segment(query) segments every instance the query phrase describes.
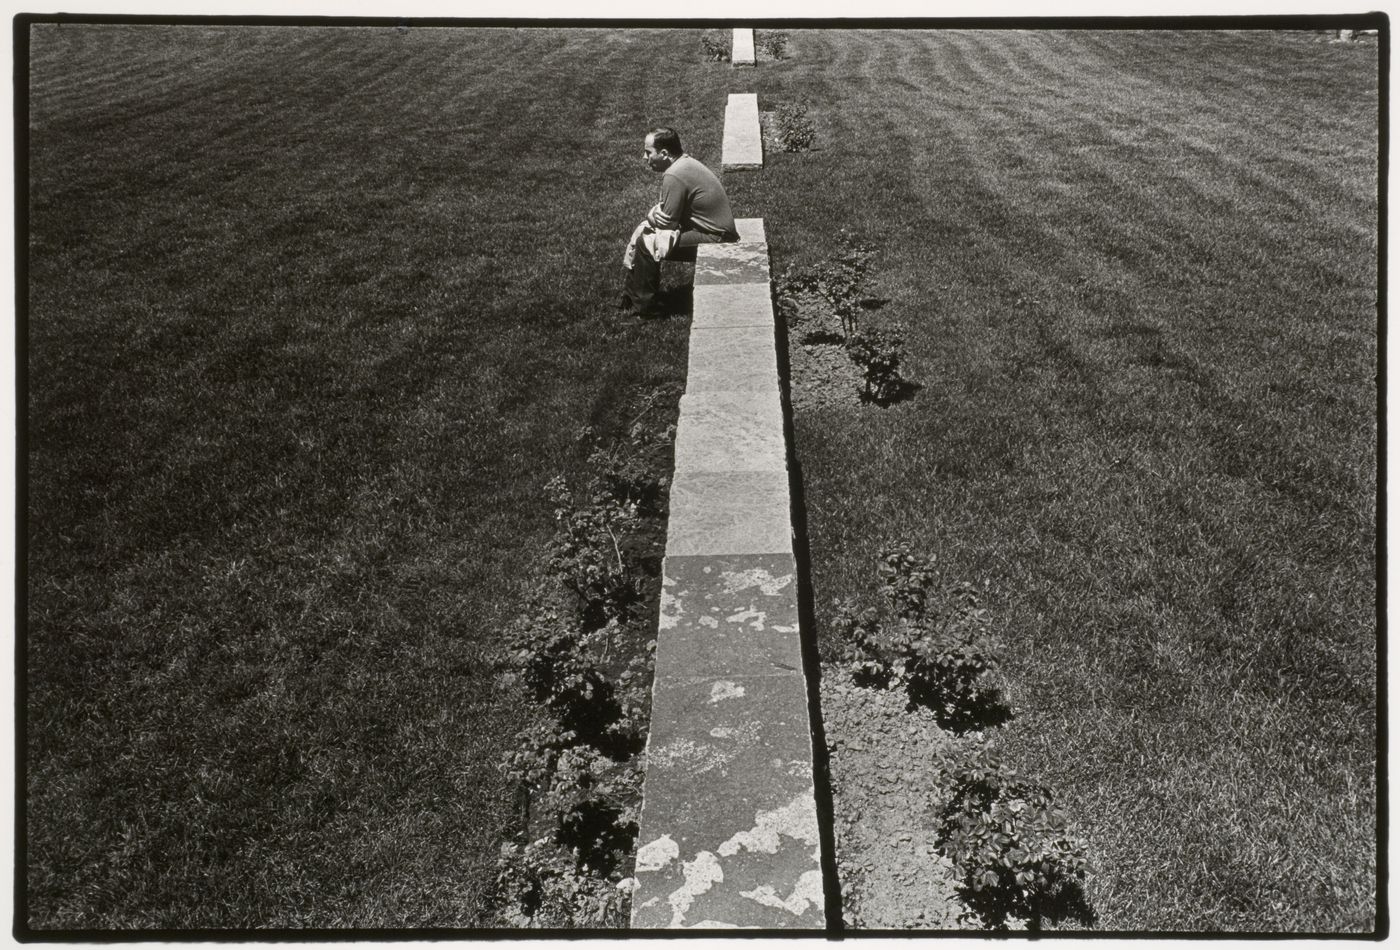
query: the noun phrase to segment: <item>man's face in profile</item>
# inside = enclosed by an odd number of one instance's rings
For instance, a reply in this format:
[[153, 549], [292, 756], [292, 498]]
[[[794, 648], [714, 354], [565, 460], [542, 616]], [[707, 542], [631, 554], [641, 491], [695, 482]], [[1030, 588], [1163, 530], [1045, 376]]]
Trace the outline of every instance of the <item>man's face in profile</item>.
[[653, 171], [662, 172], [671, 164], [671, 158], [664, 150], [658, 153], [654, 147], [653, 135], [648, 134], [644, 140], [644, 148], [643, 152], [645, 161]]

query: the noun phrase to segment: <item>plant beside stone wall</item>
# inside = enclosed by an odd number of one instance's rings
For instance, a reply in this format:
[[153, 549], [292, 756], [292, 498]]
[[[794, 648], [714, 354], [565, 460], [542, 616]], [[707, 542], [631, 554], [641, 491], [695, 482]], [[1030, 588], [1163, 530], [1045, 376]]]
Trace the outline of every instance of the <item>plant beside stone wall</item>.
[[700, 43], [705, 60], [709, 62], [726, 62], [730, 60], [731, 56], [730, 46], [727, 38], [722, 32], [710, 30], [701, 34]]
[[815, 128], [808, 114], [808, 106], [800, 103], [782, 103], [775, 109], [774, 116], [777, 126], [776, 138], [783, 151], [791, 153], [805, 151], [811, 148], [815, 138]]
[[[1095, 917], [1081, 889], [1088, 863], [1087, 850], [1047, 787], [1018, 775], [991, 753], [980, 731], [967, 740], [951, 744], [934, 765], [943, 778], [933, 795], [939, 852], [950, 861], [959, 882], [958, 893], [966, 908], [988, 929], [1006, 929], [1013, 920], [1037, 930], [1046, 922], [1072, 920], [1091, 925]], [[974, 584], [944, 578], [932, 556], [920, 556], [904, 545], [882, 551], [879, 565], [881, 606], [860, 608], [853, 599], [836, 603], [836, 629], [842, 642], [842, 655], [857, 686], [904, 690], [912, 703], [932, 709], [940, 725], [958, 734], [994, 726], [1009, 717], [996, 692], [984, 678], [1000, 664], [987, 633], [991, 619]]]
[[881, 553], [879, 591], [885, 606], [883, 610], [871, 607], [860, 610], [852, 599], [836, 603], [836, 625], [845, 645], [847, 661], [858, 684], [905, 689], [912, 701], [933, 710], [942, 726], [955, 729], [966, 728], [994, 695], [982, 678], [1000, 663], [987, 634], [989, 615], [980, 605], [976, 589], [969, 583], [943, 580], [933, 558], [914, 555], [906, 545]]
[[788, 315], [798, 310], [797, 301], [805, 295], [822, 300], [840, 321], [841, 335], [823, 339], [809, 339], [805, 342], [842, 342], [850, 359], [861, 371], [863, 383], [861, 399], [884, 406], [903, 398], [916, 388], [901, 374], [903, 339], [893, 331], [861, 328], [861, 314], [868, 304], [878, 305], [883, 302], [863, 300], [862, 295], [874, 252], [873, 245], [843, 233], [836, 255], [818, 264], [786, 274], [777, 284], [777, 296], [781, 311]]
[[589, 457], [592, 474], [584, 491], [575, 492], [559, 477], [545, 488], [557, 523], [545, 561], [547, 572], [534, 603], [507, 632], [507, 657], [496, 685], [521, 695], [537, 711], [499, 767], [517, 787], [524, 804], [521, 833], [502, 847], [496, 878], [496, 916], [503, 925], [517, 927], [626, 927], [630, 882], [627, 874], [636, 832], [643, 772], [640, 758], [648, 725], [654, 640], [650, 625], [655, 612], [645, 562], [656, 537], [662, 537], [670, 453], [675, 428], [650, 422], [661, 393], [652, 392], [622, 439], [594, 447]]
[[755, 37], [756, 45], [774, 59], [779, 60], [784, 58], [789, 40], [789, 34], [785, 31], [755, 30]]
[[1086, 846], [1073, 832], [1067, 815], [1055, 803], [1050, 789], [1021, 777], [980, 744], [968, 760], [954, 764], [950, 771], [953, 776], [952, 794], [942, 808], [937, 843], [961, 880], [960, 897], [991, 929], [1005, 929], [1012, 918], [1024, 921], [1029, 930], [1040, 930], [1044, 923], [1071, 920], [1090, 925], [1095, 916], [1083, 896], [1082, 886], [1088, 863]]
[[902, 338], [896, 334], [875, 329], [857, 332], [847, 337], [846, 344], [848, 355], [861, 369], [865, 385], [862, 398], [883, 405], [889, 404], [901, 393], [905, 383], [899, 369], [902, 358]]

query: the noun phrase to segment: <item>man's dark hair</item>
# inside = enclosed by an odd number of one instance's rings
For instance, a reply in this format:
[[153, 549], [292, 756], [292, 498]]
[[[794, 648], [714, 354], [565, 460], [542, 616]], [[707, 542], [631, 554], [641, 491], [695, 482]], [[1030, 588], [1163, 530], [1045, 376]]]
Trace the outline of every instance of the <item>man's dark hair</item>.
[[679, 134], [671, 127], [658, 127], [651, 130], [648, 134], [652, 137], [654, 150], [659, 151], [665, 150], [674, 157], [678, 157], [684, 153]]

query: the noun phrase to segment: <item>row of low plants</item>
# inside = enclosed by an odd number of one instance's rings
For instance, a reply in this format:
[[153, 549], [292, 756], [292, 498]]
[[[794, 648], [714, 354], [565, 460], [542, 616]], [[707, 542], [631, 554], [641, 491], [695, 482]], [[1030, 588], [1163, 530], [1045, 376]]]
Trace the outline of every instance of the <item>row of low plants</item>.
[[915, 387], [901, 372], [903, 339], [895, 331], [861, 326], [861, 313], [883, 303], [862, 296], [874, 249], [873, 245], [849, 235], [842, 235], [837, 254], [815, 265], [790, 271], [777, 282], [776, 294], [779, 308], [790, 325], [794, 323], [804, 301], [819, 300], [839, 321], [839, 333], [822, 328], [804, 333], [803, 343], [843, 343], [848, 356], [861, 372], [863, 383], [861, 399], [884, 406], [911, 395]]
[[1036, 931], [1046, 922], [1093, 923], [1094, 916], [1083, 895], [1082, 884], [1087, 866], [1086, 849], [1048, 788], [1006, 766], [990, 747], [981, 730], [1010, 718], [997, 691], [986, 678], [1000, 663], [989, 636], [990, 617], [974, 584], [945, 579], [932, 557], [917, 556], [906, 546], [881, 553], [878, 606], [862, 607], [850, 599], [836, 603], [836, 625], [846, 663], [856, 685], [905, 691], [911, 704], [931, 708], [941, 725], [959, 738], [936, 764], [943, 786], [935, 794], [938, 849], [952, 864], [960, 883], [959, 896], [984, 928], [1004, 929], [1015, 920]]
[[499, 924], [512, 927], [626, 927], [631, 862], [644, 771], [642, 757], [649, 718], [654, 629], [671, 453], [677, 392], [671, 387], [647, 392], [624, 437], [605, 441], [586, 429], [580, 438], [591, 447], [586, 484], [574, 489], [560, 476], [546, 487], [556, 523], [538, 593], [510, 632], [508, 657], [497, 686], [520, 693], [534, 711], [500, 766], [517, 790], [520, 808], [518, 833], [501, 847], [495, 900]]
[[[731, 60], [730, 38], [732, 34], [728, 31], [714, 30], [707, 30], [700, 35], [700, 44], [703, 58], [710, 62], [727, 62]], [[790, 35], [785, 31], [756, 30], [754, 39], [756, 51], [762, 51], [776, 61], [786, 57]]]

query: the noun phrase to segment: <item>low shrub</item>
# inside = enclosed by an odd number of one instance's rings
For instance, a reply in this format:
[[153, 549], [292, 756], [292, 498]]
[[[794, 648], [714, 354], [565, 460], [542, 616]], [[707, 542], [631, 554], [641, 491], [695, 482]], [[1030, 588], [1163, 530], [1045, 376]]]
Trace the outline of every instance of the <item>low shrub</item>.
[[607, 445], [595, 448], [589, 456], [590, 466], [597, 471], [603, 489], [624, 507], [650, 515], [663, 514], [669, 479], [667, 475], [669, 453], [675, 437], [675, 425], [659, 430], [639, 418], [632, 423], [625, 438], [618, 439]]
[[700, 35], [700, 43], [705, 60], [711, 62], [727, 62], [731, 59], [730, 46], [722, 31], [706, 31]]
[[893, 333], [871, 329], [854, 333], [847, 338], [846, 345], [848, 355], [861, 369], [864, 382], [863, 399], [885, 406], [898, 397], [907, 384], [900, 371], [902, 355], [902, 338]]
[[507, 843], [502, 846], [497, 866], [496, 889], [497, 912], [502, 925], [519, 928], [576, 928], [580, 927], [623, 928], [627, 926], [629, 890], [626, 880], [580, 870], [577, 856], [546, 838], [542, 838], [525, 845]]
[[797, 103], [785, 103], [778, 106], [774, 114], [777, 127], [776, 132], [777, 142], [782, 150], [789, 153], [809, 150], [815, 139], [815, 128], [808, 116], [808, 106]]
[[[516, 747], [501, 758], [499, 769], [522, 790], [523, 830], [500, 854], [497, 879], [497, 918], [503, 925], [535, 927], [625, 927], [630, 892], [622, 876], [636, 836], [642, 777], [639, 756], [645, 745], [655, 641], [647, 634], [655, 614], [634, 609], [645, 600], [645, 582], [637, 561], [647, 556], [647, 521], [662, 517], [674, 426], [646, 420], [666, 392], [655, 388], [636, 404], [624, 438], [592, 450], [586, 502], [580, 502], [562, 477], [545, 486], [557, 525], [544, 559], [549, 575], [530, 608], [508, 632], [506, 661], [496, 680], [499, 689], [518, 692], [541, 711], [516, 737]], [[594, 432], [587, 428], [580, 433], [586, 447]]]
[[638, 528], [638, 513], [634, 504], [621, 502], [607, 491], [595, 489], [586, 504], [579, 504], [562, 476], [548, 482], [546, 490], [553, 505], [557, 528], [547, 551], [547, 567], [577, 597], [581, 619], [590, 627], [601, 627], [611, 620], [626, 619], [630, 608], [640, 599], [639, 579], [624, 560], [620, 538]]
[[755, 31], [755, 38], [757, 46], [764, 51], [774, 59], [780, 59], [784, 58], [789, 40], [789, 34], [785, 31]]
[[792, 298], [804, 293], [814, 293], [824, 299], [840, 319], [843, 333], [848, 337], [857, 332], [861, 293], [868, 274], [874, 249], [873, 245], [847, 234], [842, 233], [837, 254], [819, 264], [787, 273], [779, 283], [778, 294], [780, 298]]
[[1012, 918], [1024, 920], [1029, 928], [1038, 931], [1044, 921], [1076, 920], [1087, 925], [1093, 923], [1093, 914], [1084, 899], [1081, 884], [1088, 864], [1085, 844], [1073, 834], [1066, 814], [1054, 805], [1052, 793], [1042, 785], [1021, 778], [981, 745], [971, 759], [955, 767], [952, 794], [943, 808], [936, 843], [961, 880], [960, 896], [990, 929], [1004, 929]]
[[960, 727], [974, 723], [984, 713], [996, 691], [984, 685], [983, 676], [996, 668], [999, 660], [986, 633], [990, 620], [988, 612], [980, 607], [976, 589], [968, 582], [944, 582], [931, 559], [915, 556], [904, 546], [882, 553], [880, 593], [886, 604], [885, 613], [873, 607], [860, 610], [852, 599], [836, 603], [836, 627], [845, 646], [846, 659], [858, 683], [907, 690], [911, 700], [932, 709], [945, 727]]

